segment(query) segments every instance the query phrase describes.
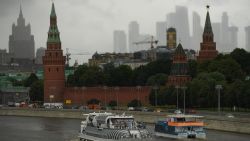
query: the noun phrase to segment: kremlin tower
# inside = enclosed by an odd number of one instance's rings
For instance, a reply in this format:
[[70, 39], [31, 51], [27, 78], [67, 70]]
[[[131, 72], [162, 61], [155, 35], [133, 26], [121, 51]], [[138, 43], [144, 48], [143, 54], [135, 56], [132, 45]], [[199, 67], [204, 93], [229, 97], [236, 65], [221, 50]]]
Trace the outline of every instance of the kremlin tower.
[[170, 74], [168, 78], [167, 86], [185, 86], [187, 82], [191, 81], [191, 78], [189, 74], [189, 70], [188, 61], [184, 50], [181, 44], [179, 44], [175, 50], [174, 57], [173, 55], [173, 60], [171, 68], [171, 70]]
[[[218, 51], [216, 49], [216, 43], [214, 41], [214, 35], [212, 29], [210, 18], [209, 12], [208, 10], [207, 12], [205, 24], [203, 35], [203, 41], [200, 45], [200, 47], [199, 56], [197, 58], [198, 62], [202, 62], [214, 59], [217, 57], [218, 53]], [[207, 8], [209, 11], [209, 6], [207, 6]]]
[[50, 25], [48, 33], [47, 46], [47, 48], [45, 52], [45, 56], [43, 56], [44, 76], [44, 103], [63, 103], [63, 101], [65, 85], [65, 56], [63, 56], [63, 51], [61, 48], [60, 33], [57, 26], [57, 18], [55, 10], [54, 4], [53, 2], [50, 17]]

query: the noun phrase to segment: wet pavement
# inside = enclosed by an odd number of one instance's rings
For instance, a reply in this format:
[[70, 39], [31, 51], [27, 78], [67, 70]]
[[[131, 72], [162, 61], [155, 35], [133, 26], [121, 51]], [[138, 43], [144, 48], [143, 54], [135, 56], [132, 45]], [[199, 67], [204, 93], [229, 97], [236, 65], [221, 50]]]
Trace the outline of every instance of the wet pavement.
[[[51, 118], [26, 117], [3, 116], [0, 116], [0, 141], [72, 141], [77, 139], [77, 135], [79, 131], [80, 125], [80, 119], [73, 119]], [[207, 130], [207, 141], [250, 141], [250, 135], [233, 133], [227, 132], [223, 132], [211, 130]], [[170, 139], [162, 138], [154, 138], [153, 141], [171, 141]], [[189, 139], [187, 140], [191, 141], [194, 139]]]

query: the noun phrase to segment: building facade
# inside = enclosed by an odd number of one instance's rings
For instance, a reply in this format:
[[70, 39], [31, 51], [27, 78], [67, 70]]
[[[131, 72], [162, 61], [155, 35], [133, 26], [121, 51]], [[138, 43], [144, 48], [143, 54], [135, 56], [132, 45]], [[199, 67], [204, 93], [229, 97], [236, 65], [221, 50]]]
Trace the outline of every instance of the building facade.
[[64, 98], [65, 80], [65, 62], [66, 58], [63, 54], [63, 50], [61, 48], [60, 34], [57, 25], [57, 18], [55, 10], [54, 4], [53, 2], [50, 17], [50, 25], [48, 33], [47, 45], [47, 49], [45, 51], [45, 56], [43, 56], [44, 76], [44, 103], [61, 103], [64, 101], [63, 96]]
[[131, 23], [130, 21], [128, 35], [129, 40], [128, 38], [129, 46], [129, 52], [132, 53], [136, 51], [137, 50], [137, 46], [133, 43], [137, 42], [140, 34], [139, 31], [139, 25], [136, 21], [132, 21]]
[[176, 49], [173, 58], [173, 60], [171, 68], [171, 72], [168, 78], [167, 86], [185, 86], [187, 82], [191, 81], [191, 78], [189, 74], [189, 69], [187, 57], [183, 48], [181, 44], [179, 44]]
[[[214, 41], [214, 36], [211, 23], [209, 13], [209, 11], [207, 11], [206, 19], [205, 24], [203, 35], [203, 41], [200, 45], [200, 49], [198, 59], [197, 57], [198, 62], [202, 62], [214, 59], [217, 57], [218, 53], [218, 51], [216, 49], [216, 43]], [[207, 8], [209, 9], [209, 5]]]
[[42, 58], [45, 54], [45, 52], [46, 48], [42, 47], [38, 48], [36, 52], [36, 56], [35, 63], [38, 64], [42, 64], [43, 62], [42, 63]]
[[161, 46], [166, 45], [166, 35], [167, 25], [166, 21], [161, 21], [163, 22], [157, 22], [156, 25], [156, 38], [158, 41], [158, 45]]
[[198, 50], [200, 45], [199, 44], [199, 43], [202, 39], [202, 28], [201, 23], [200, 16], [197, 12], [193, 12], [193, 27], [192, 42], [192, 49]]
[[175, 49], [176, 47], [176, 35], [177, 37], [176, 33], [176, 29], [171, 27], [172, 28], [168, 28], [167, 33], [167, 48], [171, 49]]
[[23, 15], [21, 7], [20, 10], [19, 16], [17, 20], [17, 25], [14, 24], [16, 23], [13, 23], [12, 28], [12, 35], [9, 36], [9, 53], [12, 54], [13, 54], [13, 58], [28, 59], [32, 60], [34, 59], [35, 51], [35, 44], [34, 37], [35, 36], [31, 35], [31, 28], [30, 24], [26, 25], [25, 22]]
[[246, 41], [245, 39], [246, 43], [246, 49], [249, 53], [250, 51], [250, 26], [246, 26], [248, 27], [245, 27], [245, 35], [246, 33], [245, 37], [246, 35]]
[[115, 30], [113, 34], [113, 39], [114, 43], [113, 47], [114, 45], [114, 52], [117, 53], [126, 53], [127, 51], [127, 42], [126, 33], [124, 31], [120, 30]]

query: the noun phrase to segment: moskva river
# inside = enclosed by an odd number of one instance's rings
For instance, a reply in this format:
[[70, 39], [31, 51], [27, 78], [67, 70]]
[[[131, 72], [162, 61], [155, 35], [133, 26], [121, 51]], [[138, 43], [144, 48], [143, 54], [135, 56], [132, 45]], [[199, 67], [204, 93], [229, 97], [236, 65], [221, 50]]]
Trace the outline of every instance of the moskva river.
[[[80, 119], [72, 119], [50, 118], [27, 117], [0, 116], [0, 117], [0, 141], [70, 141], [74, 139], [77, 139], [77, 135], [79, 131], [80, 127]], [[225, 132], [211, 130], [207, 130], [207, 141], [250, 141], [250, 135]], [[170, 139], [160, 138], [154, 138], [153, 141], [171, 141]], [[187, 139], [191, 141], [195, 139]]]

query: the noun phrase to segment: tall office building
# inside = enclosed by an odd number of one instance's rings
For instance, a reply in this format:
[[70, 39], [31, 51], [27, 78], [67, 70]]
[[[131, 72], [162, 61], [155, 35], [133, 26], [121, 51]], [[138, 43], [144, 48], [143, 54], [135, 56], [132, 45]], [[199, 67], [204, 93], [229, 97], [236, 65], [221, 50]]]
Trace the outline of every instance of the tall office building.
[[223, 12], [221, 26], [221, 48], [222, 52], [228, 52], [230, 51], [229, 44], [229, 27], [228, 16], [226, 12]]
[[20, 11], [19, 16], [17, 20], [17, 25], [14, 23], [13, 22], [12, 29], [12, 35], [9, 36], [9, 53], [13, 54], [13, 58], [25, 59], [29, 59], [33, 60], [34, 58], [35, 50], [35, 46], [34, 37], [35, 36], [31, 35], [31, 28], [30, 24], [27, 25], [26, 26], [24, 17], [23, 16], [22, 9], [20, 6]]
[[191, 42], [190, 37], [190, 32], [188, 16], [188, 11], [187, 7], [181, 6], [176, 6], [176, 13], [175, 17], [176, 16], [175, 21], [177, 33], [177, 40], [181, 40], [182, 45], [186, 47], [187, 48], [191, 48], [190, 43], [191, 45], [190, 40]]
[[157, 22], [156, 25], [156, 38], [158, 41], [158, 45], [163, 46], [167, 45], [166, 44], [166, 35], [167, 25], [166, 21], [161, 21], [163, 22]]
[[130, 22], [129, 26], [129, 30], [128, 35], [129, 33], [128, 37], [129, 35], [128, 39], [129, 37], [128, 41], [129, 39], [128, 43], [129, 41], [129, 52], [131, 52], [131, 53], [136, 51], [137, 50], [138, 50], [137, 46], [133, 43], [140, 41], [138, 40], [139, 34], [139, 24], [135, 21], [131, 21], [133, 22]]
[[230, 26], [232, 27], [229, 27], [229, 36], [230, 50], [229, 49], [230, 52], [234, 50], [234, 49], [238, 47], [238, 27], [234, 26]]
[[167, 25], [167, 27], [175, 27], [176, 26], [175, 22], [176, 20], [175, 19], [176, 15], [175, 17], [176, 14], [174, 12], [172, 13], [168, 13], [166, 17]]
[[246, 49], [249, 53], [250, 51], [250, 26], [246, 26], [248, 27], [245, 27], [246, 39]]
[[215, 40], [217, 47], [218, 45], [218, 51], [221, 51], [219, 52], [223, 51], [221, 47], [221, 23], [217, 22], [216, 23], [212, 23], [213, 30], [214, 36], [214, 42]]
[[198, 50], [200, 45], [199, 43], [201, 42], [202, 38], [202, 31], [201, 20], [199, 14], [197, 12], [193, 12], [193, 27], [192, 42], [192, 49]]
[[177, 40], [180, 40], [183, 46], [185, 46], [187, 48], [192, 48], [191, 45], [191, 41], [190, 32], [188, 16], [188, 11], [187, 7], [181, 6], [176, 6], [176, 11], [173, 13], [171, 13], [167, 14], [167, 26], [170, 27], [176, 28], [177, 34]]
[[42, 58], [45, 54], [45, 52], [46, 48], [42, 47], [38, 48], [36, 52], [36, 56], [35, 63], [38, 64], [42, 64]]
[[167, 31], [167, 48], [171, 49], [175, 49], [176, 47], [176, 29], [174, 28], [169, 28]]
[[115, 30], [113, 34], [114, 48], [114, 52], [117, 53], [126, 53], [127, 51], [127, 41], [125, 32], [121, 30]]

